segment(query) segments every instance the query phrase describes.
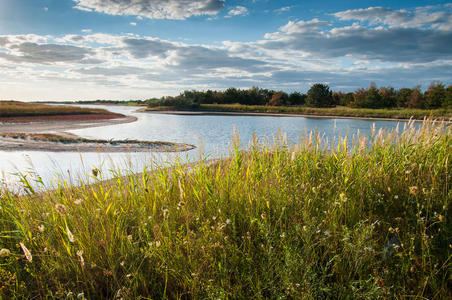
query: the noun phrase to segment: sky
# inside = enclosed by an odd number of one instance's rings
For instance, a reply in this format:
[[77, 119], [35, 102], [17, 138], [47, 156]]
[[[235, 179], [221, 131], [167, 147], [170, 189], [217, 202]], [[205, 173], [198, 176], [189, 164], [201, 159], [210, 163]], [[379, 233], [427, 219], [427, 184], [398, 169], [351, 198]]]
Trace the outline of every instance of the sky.
[[332, 90], [348, 92], [367, 86], [372, 82], [380, 86], [391, 86], [396, 88], [421, 86], [425, 90], [432, 81], [440, 81], [448, 85], [452, 83], [452, 1], [361, 1], [247, 0], [242, 1], [216, 0], [0, 0], [0, 99], [9, 99], [31, 101], [43, 100], [54, 101], [108, 99], [118, 100], [141, 99], [179, 94], [182, 90], [222, 90], [229, 87], [248, 88], [255, 86], [276, 90], [305, 92], [315, 83], [328, 84]]

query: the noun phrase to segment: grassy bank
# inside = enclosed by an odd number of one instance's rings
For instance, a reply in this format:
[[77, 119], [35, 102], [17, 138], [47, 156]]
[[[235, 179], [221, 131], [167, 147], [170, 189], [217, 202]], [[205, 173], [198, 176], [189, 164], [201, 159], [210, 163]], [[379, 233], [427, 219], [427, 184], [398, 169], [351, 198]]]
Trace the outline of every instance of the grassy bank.
[[350, 148], [343, 139], [330, 151], [316, 136], [308, 136], [294, 147], [285, 146], [283, 139], [276, 145], [252, 145], [250, 151], [245, 152], [238, 146], [232, 147], [229, 158], [213, 164], [203, 163], [190, 167], [175, 163], [169, 167], [145, 172], [141, 175], [116, 173], [116, 178], [108, 183], [103, 182], [101, 173], [93, 172], [99, 183], [70, 188], [63, 182], [55, 191], [38, 193], [29, 185], [30, 178], [22, 177], [24, 196], [16, 195], [6, 189], [0, 195], [0, 266], [1, 294], [5, 297], [116, 298], [135, 299], [140, 296], [156, 299], [284, 299], [363, 299], [450, 298], [451, 262], [451, 177], [452, 129], [425, 124], [418, 130], [409, 127], [401, 136], [394, 133], [376, 133], [370, 139], [361, 138]]
[[70, 106], [58, 106], [42, 104], [30, 103], [14, 101], [0, 101], [0, 117], [12, 117], [35, 116], [43, 116], [66, 115], [78, 115], [93, 114], [112, 115], [116, 114], [103, 109], [97, 109], [85, 108]]
[[[317, 108], [298, 106], [294, 107], [286, 106], [261, 106], [251, 105], [229, 104], [202, 104], [199, 108], [193, 111], [233, 112], [273, 113], [282, 113], [308, 115], [331, 116], [353, 117], [372, 118], [383, 118], [406, 119], [414, 118], [415, 119], [424, 119], [425, 117], [436, 118], [443, 118], [448, 119], [452, 118], [452, 110], [448, 109], [436, 109], [432, 110], [414, 109], [369, 109], [344, 107], [324, 108]], [[146, 110], [151, 111], [178, 110], [173, 107], [156, 106], [158, 107], [150, 107]]]

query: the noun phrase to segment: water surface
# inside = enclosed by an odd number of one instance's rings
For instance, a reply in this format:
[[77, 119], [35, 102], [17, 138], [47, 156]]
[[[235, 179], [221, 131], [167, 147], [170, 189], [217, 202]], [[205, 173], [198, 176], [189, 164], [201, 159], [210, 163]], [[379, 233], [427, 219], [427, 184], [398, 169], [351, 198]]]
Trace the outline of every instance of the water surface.
[[177, 115], [142, 113], [136, 112], [137, 107], [117, 106], [94, 106], [98, 108], [105, 108], [111, 111], [136, 116], [138, 121], [125, 124], [83, 129], [68, 131], [83, 137], [102, 139], [132, 139], [186, 143], [196, 145], [197, 149], [177, 154], [169, 153], [83, 153], [72, 152], [58, 153], [36, 151], [22, 151], [10, 152], [0, 151], [0, 167], [4, 180], [11, 182], [17, 181], [16, 175], [19, 171], [39, 174], [46, 184], [51, 184], [52, 180], [59, 176], [66, 178], [70, 176], [75, 180], [91, 173], [92, 168], [101, 168], [106, 177], [111, 169], [120, 169], [134, 171], [141, 171], [145, 167], [149, 167], [152, 161], [160, 164], [178, 159], [185, 161], [194, 161], [200, 158], [214, 158], [227, 155], [234, 132], [234, 127], [239, 134], [241, 142], [246, 146], [255, 133], [261, 141], [276, 138], [279, 132], [284, 133], [290, 143], [296, 143], [300, 137], [313, 130], [330, 140], [335, 136], [356, 135], [359, 129], [360, 135], [370, 135], [373, 123], [376, 129], [394, 129], [401, 122], [391, 121], [348, 119], [335, 119], [296, 117], [255, 116], [242, 116]]

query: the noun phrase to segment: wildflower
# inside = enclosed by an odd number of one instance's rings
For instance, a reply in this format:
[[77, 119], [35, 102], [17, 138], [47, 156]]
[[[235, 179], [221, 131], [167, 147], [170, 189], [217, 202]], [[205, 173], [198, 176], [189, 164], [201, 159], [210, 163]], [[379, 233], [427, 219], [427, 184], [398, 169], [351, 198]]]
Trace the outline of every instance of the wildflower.
[[413, 195], [417, 195], [418, 193], [418, 187], [416, 186], [413, 186], [409, 187], [410, 194]]
[[0, 250], [0, 257], [6, 257], [10, 256], [11, 253], [10, 250], [4, 248]]
[[133, 235], [128, 235], [127, 238], [129, 242], [132, 242], [133, 237], [131, 236]]
[[281, 238], [285, 238], [286, 234], [284, 232], [281, 234], [280, 235]]
[[398, 199], [399, 197], [400, 196], [396, 195], [395, 194], [394, 199]]
[[167, 218], [169, 214], [169, 210], [167, 209], [163, 209], [162, 213], [163, 211], [163, 218], [167, 219], [165, 218]]
[[345, 203], [347, 200], [347, 198], [345, 194], [343, 193], [342, 193], [339, 195], [341, 202]]
[[59, 214], [64, 215], [66, 214], [67, 210], [66, 206], [62, 204], [60, 204], [59, 203], [55, 205], [55, 209]]
[[75, 240], [74, 237], [72, 233], [66, 225], [66, 227], [67, 235], [70, 242], [70, 243], [74, 243]]
[[44, 225], [40, 225], [39, 224], [38, 229], [41, 233], [44, 232], [45, 228]]
[[81, 266], [84, 267], [85, 263], [83, 256], [83, 250], [78, 250], [76, 253]]
[[19, 243], [19, 244], [22, 249], [27, 260], [31, 263], [32, 261], [32, 256], [30, 252], [23, 243]]
[[156, 241], [155, 244], [155, 245], [157, 248], [160, 247], [161, 243], [160, 241]]
[[439, 215], [439, 217], [438, 217], [440, 222], [444, 222], [445, 219], [443, 215]]
[[228, 226], [231, 222], [231, 220], [230, 219], [226, 219], [226, 224], [228, 224]]
[[125, 261], [121, 261], [120, 266], [123, 267], [125, 266]]
[[83, 199], [79, 198], [75, 200], [74, 203], [74, 204], [79, 205], [82, 203]]

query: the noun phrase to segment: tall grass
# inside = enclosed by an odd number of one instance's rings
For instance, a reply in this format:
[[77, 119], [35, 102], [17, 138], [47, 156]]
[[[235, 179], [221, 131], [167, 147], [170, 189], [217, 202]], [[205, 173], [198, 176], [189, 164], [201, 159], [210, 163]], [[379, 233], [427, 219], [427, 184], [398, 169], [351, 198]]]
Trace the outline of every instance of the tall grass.
[[239, 145], [237, 136], [228, 159], [188, 166], [176, 162], [170, 166], [147, 170], [140, 174], [122, 174], [118, 171], [112, 181], [102, 181], [102, 173], [92, 172], [98, 183], [70, 187], [63, 181], [54, 191], [36, 192], [26, 177], [22, 177], [23, 195], [18, 195], [4, 189], [1, 196], [0, 239], [0, 268], [1, 292], [4, 297], [116, 298], [135, 299], [141, 297], [156, 299], [277, 299], [352, 299], [450, 299], [452, 241], [450, 160], [452, 151], [452, 128], [426, 122], [418, 130], [411, 125], [402, 132], [378, 132], [369, 137], [360, 137], [351, 144], [341, 138], [332, 148], [315, 135], [306, 136], [295, 146], [287, 146], [282, 138], [267, 146], [254, 142], [246, 152]]
[[[452, 118], [452, 110], [448, 109], [435, 109], [431, 110], [421, 109], [379, 109], [353, 108], [341, 106], [330, 108], [319, 108], [300, 106], [274, 106], [252, 105], [230, 104], [204, 104], [193, 111], [230, 112], [243, 112], [266, 113], [276, 113], [299, 114], [308, 115], [331, 116], [356, 117], [371, 118], [417, 119], [421, 120], [426, 117], [433, 118], [444, 118], [448, 119]], [[178, 110], [175, 107], [149, 107], [147, 111]]]
[[64, 115], [72, 115], [95, 114], [102, 114], [109, 115], [113, 113], [103, 109], [98, 109], [86, 108], [70, 106], [59, 106], [42, 104], [21, 102], [17, 101], [0, 101], [0, 117], [7, 117], [30, 116], [41, 116]]

